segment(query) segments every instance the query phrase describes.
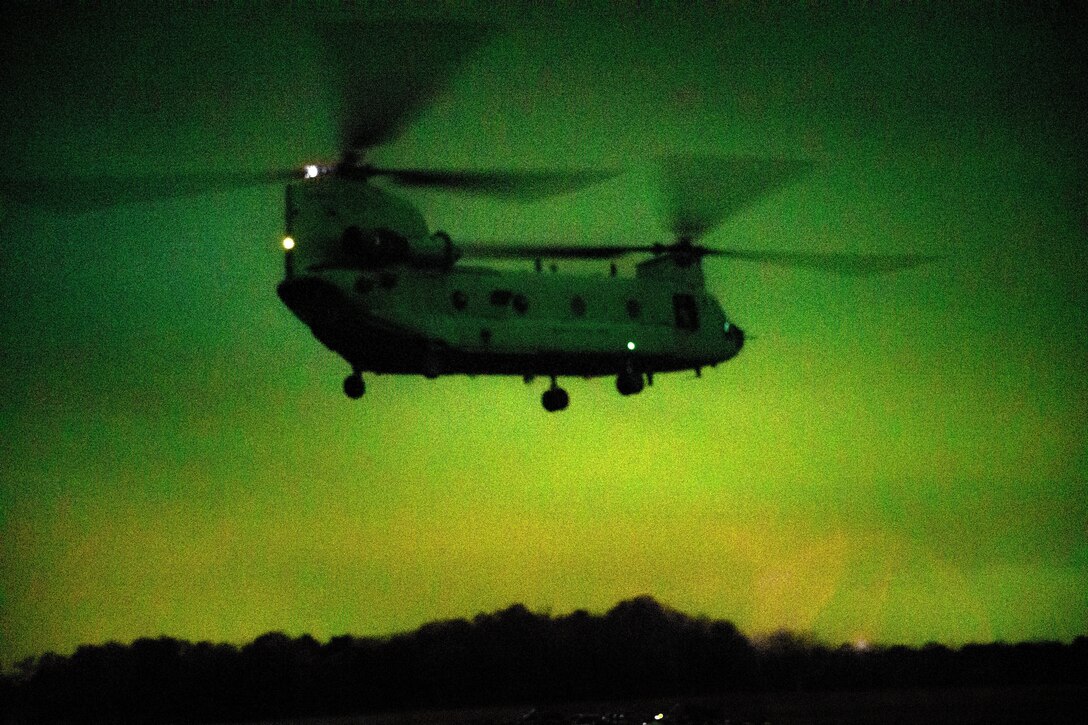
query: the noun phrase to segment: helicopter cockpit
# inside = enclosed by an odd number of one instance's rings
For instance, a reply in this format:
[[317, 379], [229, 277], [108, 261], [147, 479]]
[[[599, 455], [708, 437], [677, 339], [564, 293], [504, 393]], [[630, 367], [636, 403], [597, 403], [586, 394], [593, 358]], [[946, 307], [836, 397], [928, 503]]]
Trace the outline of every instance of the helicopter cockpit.
[[365, 230], [356, 225], [346, 227], [340, 239], [342, 253], [350, 264], [364, 268], [380, 267], [392, 264], [409, 262], [411, 255], [411, 249], [407, 238], [389, 229], [383, 228]]
[[410, 239], [388, 228], [381, 228], [366, 230], [353, 225], [346, 228], [340, 238], [341, 252], [349, 266], [368, 269], [400, 264], [408, 264], [419, 267], [450, 268], [461, 255], [447, 234], [441, 231], [416, 239]]
[[320, 178], [289, 185], [287, 191], [287, 233], [298, 244], [293, 250], [299, 271], [336, 268], [371, 269], [400, 265], [434, 268], [450, 268], [461, 255], [445, 232], [430, 233], [423, 218], [415, 208], [392, 194], [368, 184], [334, 178]]

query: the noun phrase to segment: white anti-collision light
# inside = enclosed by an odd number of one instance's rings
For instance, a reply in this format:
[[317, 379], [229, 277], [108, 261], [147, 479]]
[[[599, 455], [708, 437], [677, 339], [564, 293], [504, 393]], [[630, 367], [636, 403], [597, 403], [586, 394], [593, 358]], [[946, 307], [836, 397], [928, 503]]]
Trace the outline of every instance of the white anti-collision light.
[[283, 239], [282, 244], [284, 250], [289, 251], [293, 249], [295, 245], [295, 241], [292, 237], [288, 236]]
[[627, 349], [631, 351], [635, 350], [636, 346], [634, 342], [632, 341], [628, 341], [627, 344]]
[[320, 168], [316, 165], [310, 164], [305, 166], [304, 173], [305, 173], [304, 178], [308, 179], [315, 178], [320, 174]]

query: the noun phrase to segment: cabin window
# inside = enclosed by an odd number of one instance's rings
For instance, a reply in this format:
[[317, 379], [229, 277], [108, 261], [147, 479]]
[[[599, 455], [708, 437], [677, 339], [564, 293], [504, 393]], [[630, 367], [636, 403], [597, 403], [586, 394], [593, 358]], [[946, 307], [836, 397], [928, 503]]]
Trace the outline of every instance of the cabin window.
[[467, 296], [465, 292], [461, 290], [455, 290], [451, 295], [451, 302], [454, 308], [458, 310], [464, 310], [467, 306]]
[[491, 292], [490, 299], [490, 303], [495, 306], [505, 306], [509, 303], [513, 294], [510, 290], [495, 290]]
[[582, 317], [586, 315], [587, 307], [585, 300], [580, 296], [576, 295], [571, 298], [571, 310], [574, 315], [578, 317]]
[[687, 294], [675, 294], [673, 297], [674, 314], [676, 326], [680, 329], [693, 331], [698, 329], [699, 323], [698, 307], [694, 296]]
[[641, 318], [642, 310], [640, 302], [636, 299], [627, 299], [626, 306], [626, 310], [629, 317], [633, 319]]
[[527, 312], [529, 305], [527, 298], [521, 294], [515, 294], [512, 299], [512, 306], [516, 313], [523, 315]]

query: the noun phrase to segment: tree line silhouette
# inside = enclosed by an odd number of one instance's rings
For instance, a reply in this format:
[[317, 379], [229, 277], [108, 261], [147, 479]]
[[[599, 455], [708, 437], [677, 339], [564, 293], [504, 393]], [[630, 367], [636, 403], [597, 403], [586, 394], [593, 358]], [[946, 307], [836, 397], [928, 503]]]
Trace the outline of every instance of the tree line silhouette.
[[1070, 645], [1052, 642], [970, 645], [955, 650], [935, 643], [924, 647], [829, 647], [797, 634], [781, 632], [754, 644], [729, 621], [690, 617], [643, 596], [620, 603], [602, 616], [580, 611], [557, 617], [532, 612], [520, 605], [472, 618], [429, 623], [412, 632], [381, 638], [338, 636], [323, 644], [310, 637], [268, 633], [243, 646], [162, 638], [80, 647], [69, 657], [50, 653], [18, 663], [15, 673], [0, 676], [0, 720], [44, 722], [217, 722], [358, 714], [388, 710], [696, 696], [746, 691], [871, 689], [921, 687], [1088, 684], [1088, 637], [1079, 637]]

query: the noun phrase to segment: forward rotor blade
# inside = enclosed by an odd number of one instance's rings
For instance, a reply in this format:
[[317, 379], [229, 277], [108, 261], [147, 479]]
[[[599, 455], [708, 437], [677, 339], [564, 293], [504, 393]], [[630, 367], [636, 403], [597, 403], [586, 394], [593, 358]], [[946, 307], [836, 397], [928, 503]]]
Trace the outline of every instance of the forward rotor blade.
[[812, 168], [812, 162], [799, 160], [747, 157], [677, 157], [665, 158], [662, 162], [663, 207], [662, 212], [669, 231], [680, 239], [695, 240], [703, 236], [748, 205], [798, 179]]
[[107, 175], [80, 177], [36, 178], [0, 177], [0, 194], [26, 206], [42, 208], [61, 213], [78, 213], [128, 203], [178, 198], [284, 182], [306, 176], [303, 169], [281, 169], [269, 171], [219, 172], [202, 172], [129, 176]]
[[616, 176], [620, 172], [607, 170], [536, 170], [516, 171], [482, 170], [477, 171], [373, 168], [368, 170], [368, 174], [384, 176], [403, 186], [440, 189], [468, 193], [507, 197], [527, 201], [575, 191], [599, 183]]
[[935, 261], [942, 257], [934, 255], [905, 254], [901, 255], [875, 255], [840, 253], [817, 253], [722, 249], [702, 249], [703, 254], [786, 267], [813, 269], [846, 275], [867, 275], [887, 273], [911, 268]]
[[428, 107], [469, 54], [485, 42], [493, 30], [480, 25], [426, 22], [376, 23], [338, 22], [318, 26], [338, 103], [336, 112], [340, 149], [345, 153], [388, 143], [394, 139]]

